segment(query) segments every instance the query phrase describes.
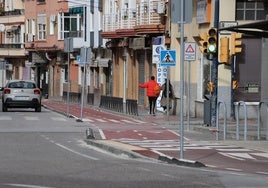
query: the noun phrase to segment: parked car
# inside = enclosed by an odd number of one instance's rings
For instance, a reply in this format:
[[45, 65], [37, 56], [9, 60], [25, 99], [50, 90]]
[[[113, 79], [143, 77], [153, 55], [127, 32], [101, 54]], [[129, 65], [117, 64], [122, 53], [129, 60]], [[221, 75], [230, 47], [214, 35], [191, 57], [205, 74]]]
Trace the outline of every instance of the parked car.
[[35, 82], [30, 80], [10, 80], [2, 90], [3, 90], [2, 97], [2, 111], [5, 112], [10, 108], [34, 108], [36, 112], [41, 112], [41, 91], [37, 86]]

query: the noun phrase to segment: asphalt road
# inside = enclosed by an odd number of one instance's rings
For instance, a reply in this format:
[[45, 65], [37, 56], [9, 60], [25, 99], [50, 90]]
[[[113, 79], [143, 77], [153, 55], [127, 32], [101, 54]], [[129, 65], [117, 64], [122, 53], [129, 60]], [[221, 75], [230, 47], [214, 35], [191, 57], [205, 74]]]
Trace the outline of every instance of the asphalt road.
[[112, 188], [139, 188], [144, 187], [148, 188], [197, 187], [267, 187], [268, 177], [264, 175], [257, 175], [213, 170], [206, 168], [191, 168], [168, 164], [155, 160], [146, 158], [132, 159], [123, 155], [119, 156], [108, 153], [88, 145], [84, 142], [86, 129], [90, 126], [88, 122], [79, 122], [43, 108], [41, 113], [37, 113], [31, 110], [9, 110], [9, 112], [0, 112], [0, 188], [12, 188], [16, 187], [35, 188], [91, 188], [89, 187], [103, 188], [107, 187]]

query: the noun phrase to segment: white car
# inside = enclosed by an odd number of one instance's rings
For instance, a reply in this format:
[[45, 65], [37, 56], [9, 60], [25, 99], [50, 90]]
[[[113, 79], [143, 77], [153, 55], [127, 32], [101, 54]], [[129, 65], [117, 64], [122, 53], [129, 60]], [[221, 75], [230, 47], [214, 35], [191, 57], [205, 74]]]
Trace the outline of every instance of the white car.
[[10, 108], [34, 108], [36, 112], [41, 112], [41, 90], [37, 87], [35, 82], [30, 80], [10, 80], [2, 90], [3, 90], [2, 97], [2, 111], [5, 112]]

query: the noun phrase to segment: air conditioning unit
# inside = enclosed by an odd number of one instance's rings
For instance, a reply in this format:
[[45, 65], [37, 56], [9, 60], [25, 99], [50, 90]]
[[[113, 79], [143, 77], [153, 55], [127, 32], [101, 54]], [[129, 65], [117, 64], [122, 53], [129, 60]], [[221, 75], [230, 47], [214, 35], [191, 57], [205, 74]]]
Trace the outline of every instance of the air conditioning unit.
[[164, 1], [160, 1], [162, 2], [158, 2], [157, 7], [157, 13], [160, 14], [165, 14], [165, 8], [166, 10], [165, 3]]
[[33, 42], [33, 34], [32, 33], [28, 33], [27, 36], [27, 42]]
[[137, 49], [141, 49], [145, 48], [145, 38], [130, 38], [129, 41], [129, 48]]

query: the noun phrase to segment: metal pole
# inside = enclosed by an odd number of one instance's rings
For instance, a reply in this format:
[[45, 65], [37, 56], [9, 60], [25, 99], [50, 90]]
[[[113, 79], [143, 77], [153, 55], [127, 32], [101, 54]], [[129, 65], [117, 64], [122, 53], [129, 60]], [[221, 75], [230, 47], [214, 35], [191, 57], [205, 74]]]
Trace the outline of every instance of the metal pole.
[[0, 62], [2, 63], [2, 87], [4, 87], [4, 72], [5, 68], [4, 70], [5, 66], [5, 62], [4, 61]]
[[169, 110], [170, 106], [169, 101], [170, 101], [169, 98], [169, 89], [170, 91], [169, 84], [170, 84], [169, 77], [169, 71], [167, 71], [167, 75], [166, 90], [167, 104], [167, 117], [169, 122]]
[[84, 71], [82, 83], [81, 99], [81, 103], [80, 114], [80, 119], [82, 122], [83, 117], [83, 113], [84, 99], [85, 82], [86, 74], [86, 66], [87, 54], [88, 56], [87, 52], [87, 48], [83, 48], [85, 49], [85, 57], [86, 55], [84, 65]]
[[66, 113], [69, 118], [69, 105], [70, 91], [70, 52], [68, 52], [68, 75], [67, 90], [67, 112]]
[[181, 4], [180, 29], [180, 159], [183, 159], [184, 157], [184, 121], [183, 117], [184, 111], [184, 99], [183, 101], [184, 95], [184, 0], [181, 0]]
[[188, 82], [187, 97], [187, 104], [188, 108], [187, 109], [187, 129], [189, 132], [190, 128], [190, 84], [191, 86], [190, 80], [191, 82], [190, 77], [191, 67], [191, 63], [192, 62], [188, 61]]

